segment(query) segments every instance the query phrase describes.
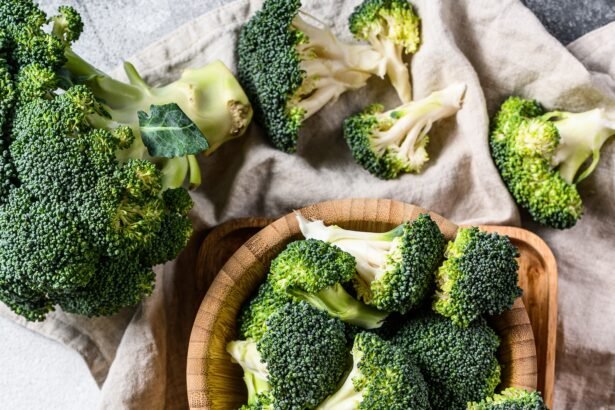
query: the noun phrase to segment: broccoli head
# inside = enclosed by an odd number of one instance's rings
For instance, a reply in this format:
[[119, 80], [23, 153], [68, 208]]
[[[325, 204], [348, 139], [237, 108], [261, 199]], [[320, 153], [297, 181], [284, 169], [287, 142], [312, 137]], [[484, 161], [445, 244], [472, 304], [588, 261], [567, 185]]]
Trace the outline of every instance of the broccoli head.
[[[573, 113], [560, 111], [546, 112], [538, 102], [517, 97], [511, 97], [503, 103], [492, 124], [490, 139], [492, 156], [503, 180], [517, 203], [529, 212], [533, 219], [540, 223], [554, 228], [565, 229], [574, 226], [581, 217], [583, 212], [582, 200], [577, 189], [577, 184], [593, 172], [599, 161], [601, 148], [611, 136], [615, 134], [615, 114], [600, 108], [581, 113]], [[591, 162], [584, 166], [591, 157]]]
[[355, 258], [357, 275], [352, 279], [358, 295], [366, 303], [384, 311], [405, 313], [421, 303], [427, 296], [433, 285], [434, 274], [443, 257], [445, 245], [445, 240], [437, 225], [428, 214], [421, 214], [415, 221], [402, 224], [390, 231], [382, 233], [363, 232], [346, 230], [336, 226], [325, 226], [322, 221], [309, 221], [297, 213], [297, 217], [303, 235], [307, 238], [323, 240], [351, 254]]
[[357, 335], [352, 349], [353, 363], [352, 369], [339, 389], [318, 406], [318, 410], [356, 409], [375, 410], [409, 410], [430, 409], [427, 386], [419, 369], [410, 357], [400, 348], [374, 334], [365, 332]]
[[238, 318], [239, 338], [246, 339], [259, 340], [267, 329], [266, 322], [269, 317], [282, 307], [286, 305], [291, 299], [286, 293], [275, 292], [270, 282], [266, 280], [259, 288], [255, 296], [244, 305]]
[[465, 408], [467, 402], [480, 400], [492, 394], [500, 381], [500, 368], [496, 355], [500, 340], [495, 333], [482, 318], [474, 322], [466, 328], [460, 328], [444, 317], [427, 311], [407, 320], [390, 340], [415, 359], [428, 385], [430, 401], [433, 409], [444, 410]]
[[523, 389], [511, 387], [506, 389], [500, 393], [487, 398], [479, 402], [472, 402], [467, 404], [467, 410], [548, 410], [539, 392], [535, 391], [529, 392]]
[[403, 54], [414, 54], [420, 46], [420, 19], [415, 13], [411, 4], [406, 0], [366, 0], [356, 8], [349, 19], [349, 27], [356, 39], [368, 41], [383, 57], [381, 61], [382, 71], [386, 73], [403, 103], [412, 102], [412, 94], [409, 70], [403, 59]]
[[510, 241], [508, 237], [492, 233], [482, 232], [476, 227], [460, 228], [454, 241], [449, 243], [446, 252], [447, 259], [439, 269], [436, 275], [437, 288], [433, 307], [435, 311], [451, 319], [456, 325], [464, 327], [483, 314], [498, 314], [511, 307], [517, 297], [521, 297], [522, 291], [518, 286], [518, 264], [515, 258], [519, 255], [517, 249]]
[[369, 46], [344, 44], [326, 27], [318, 27], [311, 24], [305, 19], [309, 17], [300, 11], [301, 4], [300, 0], [279, 1], [275, 0], [266, 0], [263, 6], [242, 29], [238, 45], [238, 76], [254, 106], [257, 118], [275, 147], [286, 152], [295, 152], [299, 130], [304, 122], [328, 103], [334, 101], [345, 91], [363, 87], [370, 76], [378, 72], [381, 58], [380, 54]]
[[270, 274], [268, 279], [276, 292], [287, 294], [298, 300], [304, 300], [314, 307], [346, 322], [364, 328], [371, 329], [380, 327], [388, 314], [366, 305], [356, 299], [346, 291], [343, 285], [352, 280], [355, 274], [356, 261], [353, 256], [337, 247], [322, 241], [313, 239], [291, 242], [271, 263]]
[[402, 173], [419, 173], [427, 162], [429, 158], [426, 148], [429, 141], [428, 134], [434, 122], [453, 115], [461, 108], [462, 101], [466, 88], [465, 84], [458, 84], [433, 93], [428, 97], [421, 100], [406, 103], [395, 109], [384, 112], [384, 106], [377, 104], [371, 105], [362, 112], [346, 119], [343, 126], [344, 136], [356, 162], [372, 174], [382, 179], [394, 179]]
[[229, 342], [226, 349], [235, 362], [239, 363], [244, 370], [244, 376], [248, 389], [248, 408], [253, 409], [265, 408], [286, 409], [314, 409], [323, 400], [336, 389], [337, 382], [344, 372], [348, 356], [348, 349], [344, 332], [344, 324], [337, 319], [332, 318], [303, 302], [288, 303], [271, 316], [266, 322], [267, 329], [259, 341], [245, 340]]

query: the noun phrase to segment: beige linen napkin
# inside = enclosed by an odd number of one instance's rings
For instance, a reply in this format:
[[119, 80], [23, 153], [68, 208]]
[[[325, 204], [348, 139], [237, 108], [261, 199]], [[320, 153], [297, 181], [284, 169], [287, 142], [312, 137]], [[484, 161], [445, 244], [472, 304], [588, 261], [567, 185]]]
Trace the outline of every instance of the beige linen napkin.
[[[197, 251], [205, 229], [230, 219], [245, 216], [277, 216], [304, 205], [328, 199], [354, 197], [378, 197], [399, 199], [433, 210], [458, 223], [520, 225], [521, 219], [490, 158], [488, 143], [488, 119], [503, 99], [512, 93], [537, 98], [549, 108], [580, 110], [607, 103], [606, 97], [615, 94], [615, 25], [607, 26], [573, 43], [568, 50], [549, 35], [532, 13], [517, 0], [414, 0], [423, 21], [423, 46], [411, 60], [415, 99], [455, 82], [465, 82], [468, 86], [464, 107], [457, 116], [434, 125], [428, 150], [432, 158], [422, 175], [406, 175], [395, 181], [379, 181], [354, 163], [340, 134], [341, 119], [372, 102], [380, 101], [391, 107], [398, 104], [393, 90], [383, 80], [373, 79], [365, 89], [348, 94], [309, 120], [301, 136], [298, 154], [288, 155], [270, 148], [256, 125], [243, 139], [226, 144], [210, 158], [201, 158], [204, 186], [192, 194], [196, 204], [192, 215], [197, 233], [186, 250], [176, 261], [159, 268], [156, 292], [139, 306], [110, 318], [88, 319], [56, 312], [41, 324], [23, 324], [78, 350], [83, 356], [103, 390], [103, 409], [181, 409], [187, 406], [184, 371], [187, 343], [194, 315], [204, 292], [193, 272]], [[553, 248], [560, 268], [559, 322], [555, 408], [613, 408], [615, 404], [615, 328], [610, 324], [615, 316], [615, 207], [615, 144], [611, 143], [603, 150], [603, 160], [597, 171], [579, 186], [587, 204], [587, 214], [574, 229], [560, 232], [530, 224]], [[235, 67], [234, 47], [240, 27], [261, 5], [261, 0], [239, 0], [195, 20], [138, 55], [132, 60], [150, 82], [165, 82], [178, 76], [183, 68], [202, 65], [217, 59]], [[306, 10], [332, 26], [340, 36], [349, 39], [345, 20], [359, 0], [321, 1], [304, 0]], [[0, 313], [22, 322], [0, 305]]]

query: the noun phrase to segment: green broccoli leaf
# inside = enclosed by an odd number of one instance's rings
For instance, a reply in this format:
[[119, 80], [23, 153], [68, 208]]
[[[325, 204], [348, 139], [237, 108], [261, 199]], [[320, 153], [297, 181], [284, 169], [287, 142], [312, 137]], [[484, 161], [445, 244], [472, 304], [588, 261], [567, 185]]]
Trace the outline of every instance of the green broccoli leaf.
[[201, 131], [196, 125], [181, 109], [176, 103], [163, 105], [152, 105], [150, 109], [150, 114], [140, 111], [138, 115], [140, 128], [143, 141], [148, 150], [149, 154], [154, 157], [171, 158], [197, 154], [206, 150], [210, 147], [206, 138]]

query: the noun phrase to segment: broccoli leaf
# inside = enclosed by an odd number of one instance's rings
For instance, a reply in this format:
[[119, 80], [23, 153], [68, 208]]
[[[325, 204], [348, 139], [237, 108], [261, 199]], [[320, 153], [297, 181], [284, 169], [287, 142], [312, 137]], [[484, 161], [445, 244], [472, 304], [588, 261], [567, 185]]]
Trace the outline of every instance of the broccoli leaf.
[[176, 103], [162, 105], [152, 105], [150, 109], [150, 114], [140, 111], [138, 115], [142, 139], [151, 156], [168, 158], [181, 157], [188, 155], [194, 155], [204, 151], [209, 148], [209, 144], [206, 138], [201, 131], [196, 125], [181, 109]]

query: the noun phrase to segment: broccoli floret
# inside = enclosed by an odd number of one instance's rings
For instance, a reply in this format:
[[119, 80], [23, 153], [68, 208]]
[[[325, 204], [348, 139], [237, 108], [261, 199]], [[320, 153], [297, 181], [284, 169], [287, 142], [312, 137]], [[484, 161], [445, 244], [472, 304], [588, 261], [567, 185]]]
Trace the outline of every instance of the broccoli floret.
[[465, 84], [458, 84], [433, 93], [428, 98], [404, 104], [392, 110], [384, 112], [384, 107], [378, 104], [372, 105], [362, 112], [346, 119], [343, 126], [344, 136], [350, 148], [356, 162], [374, 175], [382, 179], [394, 179], [401, 173], [419, 173], [427, 162], [429, 158], [426, 148], [429, 141], [428, 134], [433, 123], [441, 119], [454, 115], [461, 107], [462, 101], [466, 88]]
[[[517, 97], [511, 97], [503, 103], [492, 124], [490, 139], [492, 156], [504, 182], [518, 204], [529, 212], [533, 219], [540, 223], [554, 228], [565, 229], [574, 226], [581, 217], [583, 212], [582, 200], [577, 189], [577, 184], [593, 172], [599, 161], [601, 148], [611, 136], [615, 134], [615, 114], [600, 108], [581, 113], [573, 113], [560, 111], [546, 112], [538, 102]], [[583, 169], [583, 165], [591, 158], [591, 162]]]
[[257, 118], [275, 147], [286, 152], [295, 152], [299, 130], [304, 122], [328, 103], [334, 101], [345, 91], [363, 87], [370, 76], [378, 73], [381, 58], [380, 54], [369, 46], [344, 44], [326, 27], [317, 27], [306, 21], [307, 14], [300, 12], [301, 2], [297, 0], [280, 1], [266, 0], [263, 6], [242, 29], [238, 45], [238, 76], [253, 104]]
[[345, 230], [336, 226], [325, 226], [322, 221], [309, 221], [297, 213], [297, 218], [303, 235], [307, 238], [323, 240], [351, 254], [356, 260], [356, 269], [358, 274], [354, 278], [354, 284], [358, 295], [366, 303], [384, 311], [405, 313], [419, 304], [426, 298], [433, 285], [434, 273], [442, 260], [446, 244], [445, 239], [438, 227], [428, 214], [421, 214], [415, 221], [402, 224], [388, 232], [374, 233]]
[[548, 410], [539, 392], [535, 391], [529, 392], [523, 389], [511, 387], [506, 389], [500, 393], [494, 395], [479, 402], [472, 402], [467, 404], [467, 410]]
[[275, 292], [270, 282], [266, 280], [259, 288], [256, 294], [243, 308], [238, 318], [239, 338], [246, 339], [259, 340], [267, 329], [266, 322], [269, 317], [282, 307], [286, 305], [292, 299], [285, 293]]
[[492, 233], [482, 232], [476, 227], [460, 228], [454, 241], [449, 243], [446, 252], [447, 259], [436, 273], [437, 288], [433, 305], [435, 311], [449, 318], [458, 326], [464, 327], [483, 314], [495, 315], [511, 308], [516, 298], [521, 296], [522, 290], [518, 286], [518, 264], [516, 259], [519, 255], [517, 248], [511, 243], [508, 237]]
[[352, 349], [353, 363], [352, 369], [339, 389], [318, 406], [318, 410], [356, 409], [375, 410], [407, 410], [430, 409], [427, 386], [419, 368], [403, 350], [373, 334], [364, 332], [357, 335]]
[[357, 6], [349, 20], [349, 27], [356, 39], [368, 41], [383, 57], [381, 63], [383, 70], [387, 75], [403, 103], [412, 102], [412, 94], [409, 70], [403, 59], [403, 54], [414, 54], [420, 46], [420, 19], [415, 13], [411, 4], [406, 0], [365, 0], [361, 5]]
[[247, 340], [229, 342], [227, 350], [235, 362], [239, 363], [244, 370], [244, 379], [248, 387], [248, 404], [250, 409], [267, 408], [272, 401], [274, 409], [313, 409], [336, 389], [337, 383], [344, 372], [348, 356], [348, 350], [344, 333], [344, 324], [337, 319], [332, 318], [303, 302], [287, 304], [281, 308], [266, 321], [267, 330], [259, 341]]
[[445, 410], [465, 408], [467, 402], [480, 400], [492, 394], [500, 381], [500, 367], [495, 355], [499, 344], [499, 339], [495, 333], [482, 318], [474, 322], [466, 328], [455, 326], [450, 320], [428, 311], [408, 320], [391, 340], [395, 344], [403, 349], [415, 359], [429, 387], [429, 395], [432, 408]]
[[316, 308], [327, 312], [332, 316], [340, 319], [345, 322], [368, 329], [379, 328], [388, 314], [366, 305], [356, 299], [346, 291], [343, 285], [352, 280], [355, 274], [356, 261], [353, 256], [337, 247], [322, 241], [313, 239], [291, 242], [271, 263], [270, 274], [268, 279], [276, 292], [288, 294], [298, 300], [304, 300]]

